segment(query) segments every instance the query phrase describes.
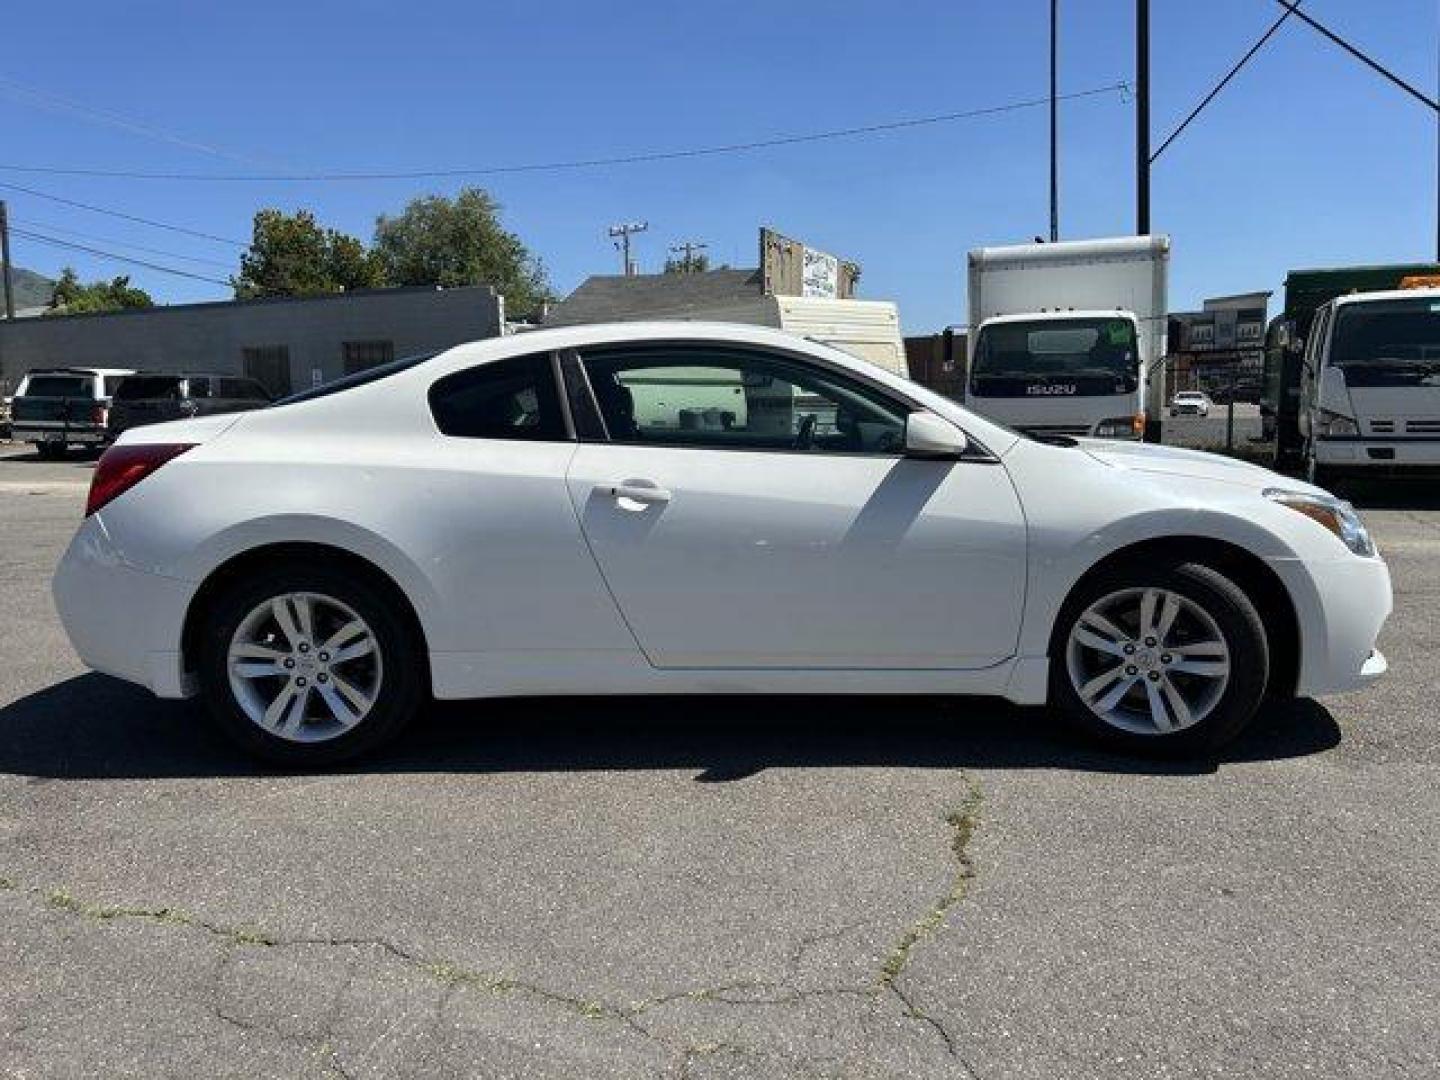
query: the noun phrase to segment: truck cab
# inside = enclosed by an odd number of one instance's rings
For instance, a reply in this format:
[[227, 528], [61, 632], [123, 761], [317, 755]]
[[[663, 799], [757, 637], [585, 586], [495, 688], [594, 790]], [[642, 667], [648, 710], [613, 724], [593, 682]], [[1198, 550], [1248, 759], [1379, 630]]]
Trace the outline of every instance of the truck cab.
[[1298, 425], [1307, 477], [1323, 486], [1348, 477], [1368, 475], [1440, 476], [1440, 287], [1349, 294], [1332, 299], [1317, 309], [1301, 359]]
[[1142, 436], [1146, 427], [1143, 397], [1146, 373], [1140, 346], [1141, 326], [1131, 311], [1094, 311], [1032, 312], [985, 319], [973, 333], [966, 402], [986, 416], [1033, 434], [1135, 439]]

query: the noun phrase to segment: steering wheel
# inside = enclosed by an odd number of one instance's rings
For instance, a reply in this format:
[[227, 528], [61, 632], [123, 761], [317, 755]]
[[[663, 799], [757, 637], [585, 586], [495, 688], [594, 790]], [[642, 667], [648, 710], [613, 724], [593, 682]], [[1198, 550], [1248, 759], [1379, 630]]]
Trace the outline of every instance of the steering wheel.
[[802, 418], [792, 445], [793, 450], [807, 450], [811, 448], [816, 424], [816, 418], [814, 414], [806, 414]]

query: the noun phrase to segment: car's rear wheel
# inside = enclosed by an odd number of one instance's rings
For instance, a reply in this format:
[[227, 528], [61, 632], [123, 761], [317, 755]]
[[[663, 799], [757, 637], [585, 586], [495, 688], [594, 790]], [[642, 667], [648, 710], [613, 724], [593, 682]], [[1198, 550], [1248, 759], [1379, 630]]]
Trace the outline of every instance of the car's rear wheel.
[[295, 766], [333, 764], [373, 749], [397, 735], [418, 709], [424, 695], [422, 643], [392, 598], [369, 582], [318, 563], [299, 562], [273, 566], [226, 589], [210, 607], [202, 629], [199, 666], [203, 694], [212, 715], [226, 733], [249, 752], [274, 763]]
[[1118, 567], [1087, 580], [1067, 602], [1058, 621], [1051, 652], [1051, 699], [1077, 727], [1110, 743], [1138, 751], [1185, 753], [1222, 745], [1241, 731], [1262, 701], [1268, 677], [1269, 649], [1262, 621], [1247, 595], [1232, 581], [1210, 566], [1183, 562], [1152, 567]]

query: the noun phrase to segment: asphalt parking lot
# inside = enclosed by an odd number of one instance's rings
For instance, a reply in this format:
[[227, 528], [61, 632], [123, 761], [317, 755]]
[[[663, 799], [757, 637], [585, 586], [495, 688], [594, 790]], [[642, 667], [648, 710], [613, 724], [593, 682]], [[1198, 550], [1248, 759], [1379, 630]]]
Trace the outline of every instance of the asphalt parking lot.
[[81, 511], [89, 464], [0, 455], [0, 1074], [16, 1077], [956, 1077], [1416, 1077], [1440, 1075], [1440, 743], [1435, 736], [1440, 685], [1440, 493], [1398, 488], [1354, 493], [1393, 570], [1397, 608], [1382, 640], [1392, 673], [1368, 692], [1272, 710], [1218, 760], [1169, 766], [1101, 754], [1068, 740], [1042, 711], [944, 699], [581, 700], [438, 707], [385, 756], [332, 775], [279, 775], [256, 769], [213, 734], [197, 710], [86, 672], [67, 646], [48, 595], [49, 575]]

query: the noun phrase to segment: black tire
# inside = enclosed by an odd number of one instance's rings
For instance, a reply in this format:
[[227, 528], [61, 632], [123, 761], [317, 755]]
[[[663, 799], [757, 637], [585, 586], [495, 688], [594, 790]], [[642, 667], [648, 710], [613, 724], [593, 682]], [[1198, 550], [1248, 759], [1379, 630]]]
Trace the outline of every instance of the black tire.
[[[213, 719], [230, 739], [250, 754], [269, 763], [293, 768], [332, 765], [371, 752], [398, 735], [429, 696], [424, 642], [393, 592], [349, 571], [316, 560], [298, 559], [271, 563], [226, 588], [207, 607], [199, 633], [198, 664], [201, 694]], [[318, 593], [347, 605], [369, 625], [384, 666], [375, 699], [368, 713], [347, 731], [325, 741], [296, 743], [264, 729], [247, 715], [229, 685], [228, 654], [232, 638], [249, 613], [269, 599], [292, 592]]]
[[65, 457], [68, 449], [67, 445], [62, 443], [46, 442], [35, 444], [38, 456], [43, 460], [59, 460]]
[[[1178, 561], [1156, 566], [1115, 567], [1088, 578], [1071, 594], [1062, 609], [1050, 644], [1050, 701], [1077, 730], [1110, 746], [1132, 752], [1166, 756], [1187, 756], [1211, 750], [1235, 738], [1252, 718], [1263, 699], [1269, 678], [1270, 651], [1262, 620], [1252, 602], [1241, 588], [1214, 568], [1200, 563]], [[1077, 619], [1095, 602], [1120, 590], [1154, 587], [1170, 590], [1198, 605], [1217, 625], [1229, 653], [1230, 671], [1225, 688], [1209, 712], [1191, 726], [1168, 732], [1139, 733], [1114, 726], [1090, 710], [1073, 685], [1067, 660], [1067, 642]]]

